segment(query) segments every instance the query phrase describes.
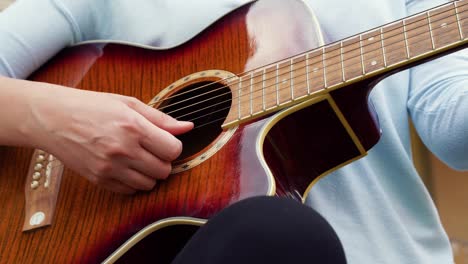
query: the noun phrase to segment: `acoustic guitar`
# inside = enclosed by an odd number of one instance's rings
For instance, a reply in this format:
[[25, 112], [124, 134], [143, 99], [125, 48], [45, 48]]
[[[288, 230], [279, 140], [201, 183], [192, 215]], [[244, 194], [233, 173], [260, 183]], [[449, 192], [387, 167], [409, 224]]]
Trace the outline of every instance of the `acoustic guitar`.
[[85, 43], [65, 49], [32, 75], [29, 79], [89, 90], [115, 93], [133, 96], [178, 119], [194, 121], [194, 130], [180, 137], [185, 150], [174, 163], [172, 174], [167, 180], [158, 182], [154, 190], [130, 196], [119, 195], [99, 188], [63, 166], [53, 155], [42, 150], [5, 147], [0, 148], [0, 195], [4, 209], [0, 221], [0, 263], [168, 263], [206, 220], [227, 206], [248, 197], [263, 195], [288, 196], [301, 202], [310, 188], [328, 173], [364, 156], [380, 139], [380, 131], [375, 112], [368, 103], [369, 92], [376, 83], [391, 74], [466, 47], [468, 32], [468, 0], [455, 1], [325, 46], [317, 21], [311, 10], [301, 0], [260, 0], [233, 11], [184, 44], [168, 50], [155, 50], [148, 47], [114, 43]]

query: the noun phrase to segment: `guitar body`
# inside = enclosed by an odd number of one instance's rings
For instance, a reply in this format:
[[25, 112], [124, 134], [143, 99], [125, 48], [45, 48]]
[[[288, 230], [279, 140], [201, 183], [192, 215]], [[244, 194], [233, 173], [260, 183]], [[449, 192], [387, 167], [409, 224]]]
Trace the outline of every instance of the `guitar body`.
[[[174, 166], [174, 173], [167, 180], [158, 182], [154, 190], [130, 196], [115, 194], [99, 188], [67, 168], [64, 169], [53, 222], [50, 226], [26, 232], [22, 231], [25, 206], [24, 190], [32, 153], [30, 149], [0, 147], [0, 195], [4, 209], [0, 223], [0, 263], [98, 263], [103, 261], [129, 263], [149, 262], [164, 263], [170, 260], [204, 221], [227, 206], [247, 197], [263, 195], [276, 195], [287, 196], [300, 201], [313, 183], [329, 172], [360, 157], [378, 141], [380, 132], [367, 103], [367, 97], [373, 80], [353, 83], [353, 94], [347, 89], [335, 90], [276, 113], [222, 130], [223, 119], [182, 138], [186, 150]], [[167, 98], [187, 91], [198, 85], [229, 76], [312, 49], [322, 44], [319, 28], [307, 6], [302, 1], [263, 0], [242, 7], [224, 17], [187, 43], [169, 50], [158, 50], [108, 43], [89, 43], [66, 49], [31, 76], [32, 80], [47, 82], [89, 90], [122, 94], [136, 97], [157, 107], [164, 107]]]

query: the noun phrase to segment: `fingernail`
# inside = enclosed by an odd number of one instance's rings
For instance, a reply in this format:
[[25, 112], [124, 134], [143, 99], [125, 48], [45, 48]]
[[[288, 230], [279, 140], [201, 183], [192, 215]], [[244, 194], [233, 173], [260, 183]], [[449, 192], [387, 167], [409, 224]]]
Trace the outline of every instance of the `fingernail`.
[[181, 125], [189, 125], [187, 124], [193, 125], [193, 122], [187, 121], [179, 121], [178, 119], [178, 123]]

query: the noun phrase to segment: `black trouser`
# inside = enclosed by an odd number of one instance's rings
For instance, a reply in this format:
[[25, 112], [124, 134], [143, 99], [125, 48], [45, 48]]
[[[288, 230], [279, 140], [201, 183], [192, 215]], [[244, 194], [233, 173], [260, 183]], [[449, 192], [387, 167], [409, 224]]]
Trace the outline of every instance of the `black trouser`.
[[247, 199], [230, 206], [208, 221], [192, 238], [176, 258], [174, 262], [178, 264], [197, 263], [209, 264], [214, 263], [220, 263], [224, 264], [233, 263], [237, 264], [250, 263], [320, 263], [341, 264], [346, 263], [345, 255], [341, 244], [335, 232], [326, 220], [314, 210], [298, 202], [287, 198], [267, 197], [257, 197]]

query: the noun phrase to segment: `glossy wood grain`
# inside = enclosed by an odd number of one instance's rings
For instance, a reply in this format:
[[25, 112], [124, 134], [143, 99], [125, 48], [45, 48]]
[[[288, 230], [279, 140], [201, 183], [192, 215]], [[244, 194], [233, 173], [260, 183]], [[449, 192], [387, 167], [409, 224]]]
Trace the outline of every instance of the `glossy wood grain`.
[[[70, 170], [65, 169], [58, 199], [55, 217], [50, 227], [24, 233], [21, 229], [24, 218], [24, 183], [32, 151], [28, 149], [0, 147], [0, 194], [5, 210], [1, 217], [0, 263], [96, 263], [103, 260], [131, 236], [146, 226], [158, 220], [173, 216], [193, 216], [201, 218], [208, 218], [230, 204], [247, 197], [266, 194], [271, 187], [267, 173], [256, 152], [259, 127], [263, 123], [253, 123], [239, 128], [227, 144], [202, 164], [188, 171], [171, 176], [168, 180], [159, 182], [153, 191], [132, 196], [122, 196], [98, 188]], [[256, 30], [288, 16], [296, 28], [294, 32], [307, 31], [306, 26], [310, 27], [310, 17], [294, 18], [291, 14], [308, 14], [302, 3], [284, 4], [280, 1], [270, 1], [281, 8], [272, 13], [270, 9], [263, 9], [264, 3], [244, 7], [226, 17], [188, 43], [174, 49], [165, 51], [156, 51], [114, 44], [88, 44], [64, 50], [31, 77], [32, 80], [47, 82], [89, 90], [116, 93], [137, 97], [147, 103], [164, 88], [180, 78], [202, 70], [221, 69], [236, 73], [263, 63], [293, 55], [291, 51], [297, 52], [312, 48], [311, 43], [316, 43], [312, 35], [310, 41], [289, 44], [268, 57], [260, 56], [258, 46], [274, 48], [274, 43], [279, 43], [290, 34], [289, 30], [275, 34], [254, 34], [262, 30]], [[262, 19], [250, 18], [251, 13], [258, 15], [264, 12], [269, 12], [262, 15]]]
[[[468, 44], [465, 39], [445, 49], [436, 50], [432, 53], [405, 59], [402, 63], [378, 70], [346, 82], [345, 77], [349, 75], [342, 63], [322, 63], [317, 89], [301, 89], [275, 92], [287, 94], [281, 101], [279, 95], [266, 97], [266, 102], [285, 110], [278, 113], [265, 111], [258, 104], [264, 104], [265, 100], [252, 100], [237, 109], [238, 115], [231, 115], [232, 120], [248, 117], [224, 145], [212, 140], [212, 133], [200, 133], [183, 142], [185, 148], [202, 152], [214, 145], [217, 152], [189, 170], [172, 175], [168, 180], [159, 182], [154, 190], [132, 196], [124, 196], [108, 192], [98, 188], [70, 170], [65, 168], [53, 224], [49, 227], [29, 232], [21, 232], [24, 216], [24, 184], [32, 151], [28, 149], [0, 147], [0, 196], [3, 201], [4, 211], [0, 219], [0, 263], [100, 263], [132, 236], [152, 223], [176, 216], [194, 217], [207, 219], [229, 205], [247, 197], [270, 194], [290, 197], [299, 201], [311, 185], [327, 173], [364, 155], [381, 137], [376, 115], [368, 102], [368, 95], [374, 85], [388, 75], [464, 47]], [[191, 79], [197, 71], [220, 70], [237, 74], [275, 62], [315, 48], [320, 41], [319, 31], [306, 6], [299, 0], [261, 0], [231, 13], [185, 44], [170, 50], [159, 51], [116, 44], [102, 43], [87, 44], [66, 49], [31, 76], [32, 80], [47, 82], [89, 90], [122, 94], [136, 97], [147, 103], [156, 95], [181, 88], [172, 85], [176, 80]], [[136, 261], [167, 263], [197, 228], [191, 226], [169, 227], [152, 234], [132, 248], [120, 260], [122, 264]], [[325, 49], [328, 55], [335, 54], [338, 50], [336, 42]], [[299, 74], [304, 71], [296, 67], [297, 78], [289, 83], [305, 79]], [[275, 87], [287, 86], [288, 81], [278, 80]], [[221, 134], [221, 121], [212, 130]], [[181, 163], [196, 156], [189, 152]], [[241, 86], [244, 92], [255, 86]], [[301, 100], [293, 96], [295, 91], [297, 96], [306, 95]], [[291, 68], [295, 59], [287, 59]], [[227, 97], [235, 98], [235, 90], [229, 87], [234, 93]], [[365, 71], [370, 65], [362, 65]], [[359, 67], [353, 73], [361, 72]], [[251, 80], [258, 76], [251, 74]]]

